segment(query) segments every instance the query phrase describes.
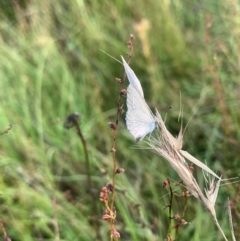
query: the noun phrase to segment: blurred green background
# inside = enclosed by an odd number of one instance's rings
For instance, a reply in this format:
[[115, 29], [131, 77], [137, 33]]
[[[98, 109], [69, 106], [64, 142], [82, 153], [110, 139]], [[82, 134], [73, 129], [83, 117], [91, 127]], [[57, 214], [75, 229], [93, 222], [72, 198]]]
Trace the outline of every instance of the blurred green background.
[[[213, 170], [220, 171], [225, 179], [238, 176], [240, 171], [240, 150], [239, 146], [240, 124], [239, 98], [240, 92], [240, 11], [240, 1], [207, 0], [117, 1], [51, 0], [0, 0], [0, 132], [6, 130], [11, 123], [14, 127], [6, 134], [0, 136], [0, 191], [0, 217], [11, 240], [85, 240], [109, 240], [109, 224], [101, 218], [105, 206], [99, 200], [100, 189], [112, 180], [113, 162], [111, 152], [111, 130], [106, 123], [115, 121], [117, 101], [120, 89], [114, 78], [123, 76], [123, 66], [102, 52], [102, 50], [120, 60], [120, 54], [126, 57], [129, 34], [135, 34], [134, 51], [131, 66], [141, 81], [145, 94], [145, 99], [151, 107], [156, 107], [167, 120], [168, 129], [176, 136], [180, 127], [178, 119], [181, 102], [183, 107], [183, 126], [191, 120], [184, 134], [184, 148], [194, 156], [207, 163]], [[124, 168], [125, 172], [117, 177], [117, 190], [116, 202], [117, 220], [115, 225], [121, 236], [121, 240], [165, 240], [168, 228], [168, 212], [162, 208], [169, 203], [169, 196], [162, 186], [163, 180], [168, 177], [174, 182], [180, 180], [166, 161], [149, 150], [139, 149], [145, 143], [136, 144], [125, 126], [125, 112], [120, 120], [117, 136], [117, 154], [118, 166]], [[188, 202], [185, 220], [191, 223], [179, 230], [178, 240], [223, 240], [208, 213], [199, 201], [191, 197]], [[227, 214], [227, 196], [232, 200], [233, 222], [236, 230], [240, 223], [239, 184], [221, 186], [216, 206], [218, 220], [229, 239], [230, 235]], [[63, 122], [68, 115], [76, 111], [81, 114], [80, 125], [87, 144], [90, 163], [91, 178], [93, 187], [89, 188], [83, 146], [74, 129], [67, 130], [63, 128]], [[183, 212], [184, 200], [174, 199], [173, 212]], [[203, 184], [201, 169], [195, 168], [195, 176]], [[236, 231], [236, 238], [240, 238]]]

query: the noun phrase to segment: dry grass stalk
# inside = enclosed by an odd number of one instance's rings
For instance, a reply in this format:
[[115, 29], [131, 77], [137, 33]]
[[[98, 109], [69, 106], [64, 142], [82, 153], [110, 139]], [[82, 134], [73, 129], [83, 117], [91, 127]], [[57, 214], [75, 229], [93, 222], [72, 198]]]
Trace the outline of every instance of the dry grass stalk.
[[[212, 217], [215, 223], [225, 240], [228, 241], [217, 219], [215, 209], [215, 204], [222, 179], [217, 175], [207, 166], [187, 152], [182, 150], [183, 142], [183, 138], [182, 127], [181, 129], [177, 138], [176, 138], [168, 131], [160, 114], [156, 109], [156, 116], [150, 111], [149, 107], [147, 108], [140, 82], [130, 67], [123, 59], [124, 68], [130, 83], [129, 87], [137, 89], [134, 91], [129, 91], [127, 98], [129, 98], [133, 101], [128, 106], [129, 115], [132, 119], [136, 120], [136, 124], [129, 123], [128, 118], [126, 119], [128, 128], [137, 141], [139, 140], [136, 136], [140, 135], [141, 139], [140, 140], [153, 131], [149, 126], [152, 125], [152, 119], [154, 119], [157, 130], [157, 135], [152, 135], [145, 141], [149, 146], [153, 150], [158, 154], [164, 157], [170, 164], [180, 177], [186, 189], [194, 196], [202, 202]], [[205, 196], [202, 191], [193, 175], [193, 174], [186, 161], [185, 158], [201, 168], [207, 173], [204, 176], [207, 186], [205, 189]], [[141, 106], [138, 102], [139, 101], [143, 105]], [[136, 98], [136, 100], [132, 100], [132, 98]], [[136, 119], [134, 115], [138, 115]], [[212, 177], [209, 177], [211, 173]]]
[[[163, 121], [161, 116], [157, 110], [155, 116], [157, 127], [158, 132], [157, 137], [150, 136], [146, 141], [149, 146], [153, 150], [158, 154], [164, 157], [170, 164], [177, 173], [183, 182], [185, 187], [190, 193], [202, 202], [208, 211], [211, 215], [214, 221], [225, 240], [227, 239], [221, 227], [218, 222], [216, 215], [215, 208], [215, 204], [217, 197], [221, 180], [221, 177], [218, 177], [211, 169], [201, 162], [192, 156], [187, 152], [182, 150], [183, 135], [181, 129], [177, 138], [174, 138], [171, 134], [167, 129]], [[202, 168], [202, 169], [215, 177], [208, 181], [206, 175], [204, 176], [206, 181], [210, 184], [205, 189], [205, 196], [200, 188], [189, 167], [185, 159], [186, 158]]]

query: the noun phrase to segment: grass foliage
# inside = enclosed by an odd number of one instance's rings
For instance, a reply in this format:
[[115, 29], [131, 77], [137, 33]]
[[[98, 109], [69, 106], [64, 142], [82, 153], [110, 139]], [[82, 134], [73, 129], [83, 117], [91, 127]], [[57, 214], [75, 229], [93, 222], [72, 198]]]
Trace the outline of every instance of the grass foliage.
[[[9, 132], [0, 136], [0, 191], [0, 217], [11, 240], [85, 240], [109, 240], [109, 227], [106, 221], [102, 220], [103, 205], [99, 200], [99, 194], [102, 187], [111, 181], [113, 164], [110, 152], [111, 142], [111, 131], [106, 123], [115, 120], [116, 106], [119, 90], [114, 77], [123, 77], [123, 67], [100, 50], [105, 51], [118, 59], [127, 52], [126, 42], [130, 33], [135, 35], [135, 47], [131, 66], [141, 81], [149, 105], [158, 108], [162, 115], [167, 117], [169, 130], [177, 134], [180, 127], [178, 117], [181, 93], [184, 110], [183, 122], [185, 126], [194, 113], [193, 117], [185, 133], [184, 148], [203, 161], [206, 160], [211, 169], [221, 171], [225, 178], [238, 176], [240, 171], [240, 154], [239, 150], [240, 130], [239, 94], [240, 54], [239, 1], [205, 0], [121, 1], [43, 0], [0, 1], [0, 132], [6, 130], [10, 124], [14, 125]], [[150, 151], [132, 148], [136, 145], [125, 128], [124, 113], [120, 120], [117, 136], [117, 153], [118, 165], [126, 171], [117, 177], [117, 193], [116, 200], [117, 220], [116, 224], [122, 240], [164, 240], [167, 234], [168, 220], [168, 212], [162, 208], [168, 204], [169, 199], [162, 187], [162, 182], [167, 176], [173, 181], [179, 178], [165, 161]], [[223, 240], [207, 212], [194, 198], [189, 198], [185, 219], [191, 223], [180, 229], [179, 240]], [[216, 205], [217, 215], [226, 235], [230, 237], [229, 225], [227, 218], [227, 197], [235, 201], [239, 199], [239, 189], [236, 184], [221, 187], [219, 197]], [[63, 128], [64, 118], [74, 111], [79, 112], [81, 129], [86, 140], [90, 162], [92, 186], [89, 186], [83, 145], [73, 129], [67, 130]], [[240, 205], [233, 201], [233, 222], [236, 228], [240, 220]], [[174, 203], [175, 211], [182, 210], [185, 203], [181, 200]], [[196, 168], [195, 172], [201, 179], [202, 171]]]

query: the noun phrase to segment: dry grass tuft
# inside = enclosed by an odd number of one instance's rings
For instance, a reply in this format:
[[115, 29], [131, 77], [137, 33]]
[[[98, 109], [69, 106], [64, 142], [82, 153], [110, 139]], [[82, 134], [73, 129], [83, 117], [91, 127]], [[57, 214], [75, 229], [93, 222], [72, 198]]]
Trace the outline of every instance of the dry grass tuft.
[[[153, 151], [166, 159], [177, 173], [181, 179], [184, 187], [194, 196], [202, 202], [212, 217], [215, 223], [225, 240], [227, 239], [218, 221], [215, 210], [215, 205], [217, 198], [220, 185], [222, 178], [213, 172], [210, 168], [194, 157], [186, 151], [182, 150], [183, 144], [183, 133], [181, 127], [178, 137], [176, 138], [168, 131], [160, 114], [156, 109], [156, 116], [150, 111], [144, 110], [150, 107], [144, 107], [147, 104], [144, 99], [142, 88], [140, 82], [134, 73], [125, 61], [123, 60], [125, 70], [127, 74], [130, 84], [129, 86], [136, 89], [136, 93], [134, 95], [130, 92], [128, 98], [137, 98], [134, 103], [136, 104], [128, 106], [130, 110], [129, 114], [132, 119], [136, 119], [137, 123], [131, 123], [130, 130], [134, 137], [136, 132], [132, 133], [131, 129], [136, 130], [137, 134], [141, 134], [142, 139], [148, 134], [152, 132], [148, 127], [151, 123], [151, 120], [154, 119], [157, 130], [157, 134], [148, 138], [145, 141]], [[192, 169], [185, 160], [185, 158], [201, 168], [207, 174], [204, 174], [206, 185], [204, 194], [193, 175]], [[143, 105], [143, 107], [136, 103], [139, 99]], [[127, 119], [127, 125], [129, 128], [129, 120]], [[147, 118], [149, 114], [151, 117]]]

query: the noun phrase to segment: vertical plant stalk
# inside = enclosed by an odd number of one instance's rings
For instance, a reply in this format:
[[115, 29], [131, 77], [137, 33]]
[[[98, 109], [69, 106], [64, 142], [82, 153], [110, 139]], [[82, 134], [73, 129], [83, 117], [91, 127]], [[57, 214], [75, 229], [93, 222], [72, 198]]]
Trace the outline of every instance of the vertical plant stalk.
[[60, 231], [57, 218], [56, 216], [57, 208], [57, 200], [55, 195], [52, 201], [54, 211], [53, 216], [53, 227], [55, 232], [55, 236], [54, 241], [60, 241]]
[[[87, 176], [88, 185], [88, 189], [92, 198], [92, 204], [93, 211], [95, 214], [96, 216], [97, 212], [97, 204], [96, 199], [92, 194], [92, 182], [91, 178], [90, 165], [88, 152], [87, 143], [83, 135], [79, 125], [78, 126], [78, 122], [75, 126], [77, 131], [77, 133], [81, 140], [84, 151], [85, 159], [86, 170]], [[102, 240], [99, 228], [98, 222], [99, 221], [94, 218], [94, 225], [96, 234], [98, 239]]]
[[0, 224], [4, 238], [4, 241], [11, 241], [11, 240], [8, 236], [3, 223], [1, 219], [0, 220]]
[[229, 220], [230, 228], [232, 236], [232, 241], [236, 241], [236, 239], [234, 233], [233, 225], [232, 220], [231, 205], [229, 198], [228, 199], [228, 212]]
[[[69, 128], [73, 126], [76, 130], [77, 134], [79, 137], [83, 147], [85, 159], [85, 166], [86, 170], [87, 180], [88, 191], [90, 192], [90, 196], [92, 197], [92, 209], [96, 216], [97, 212], [97, 202], [96, 198], [92, 195], [92, 187], [93, 189], [92, 183], [90, 167], [90, 163], [89, 159], [87, 143], [84, 137], [79, 124], [78, 122], [79, 114], [77, 113], [73, 113], [67, 117], [67, 119], [64, 124], [65, 129], [66, 128]], [[94, 226], [97, 237], [100, 240], [102, 240], [99, 228], [98, 221], [95, 217], [94, 219]]]
[[75, 126], [76, 130], [78, 135], [79, 136], [82, 143], [83, 148], [84, 150], [85, 160], [85, 164], [87, 176], [88, 185], [90, 192], [92, 188], [92, 182], [91, 178], [90, 165], [89, 159], [88, 152], [87, 144], [85, 139], [80, 128], [79, 124], [76, 121]]
[[[110, 206], [112, 214], [113, 213], [114, 213], [115, 193], [116, 175], [117, 175], [116, 171], [117, 167], [116, 152], [116, 140], [118, 125], [120, 116], [122, 113], [122, 108], [121, 106], [122, 102], [122, 98], [124, 95], [124, 85], [126, 77], [126, 73], [124, 73], [123, 81], [122, 79], [121, 82], [121, 90], [118, 98], [117, 105], [117, 110], [115, 124], [115, 128], [113, 129], [112, 136], [112, 142], [111, 149], [113, 161], [113, 166], [112, 183], [113, 187], [111, 201]], [[128, 63], [130, 63], [132, 56], [134, 48], [134, 37], [131, 33], [130, 36], [127, 45], [128, 43], [129, 50], [130, 48], [128, 55], [129, 59]], [[111, 230], [115, 229], [114, 228], [114, 225], [115, 219], [111, 219]]]
[[171, 218], [172, 213], [172, 209], [173, 197], [173, 191], [171, 186], [170, 181], [171, 180], [167, 179], [169, 184], [170, 196], [169, 211], [169, 223], [168, 232], [168, 236], [170, 236], [171, 230], [172, 216]]

